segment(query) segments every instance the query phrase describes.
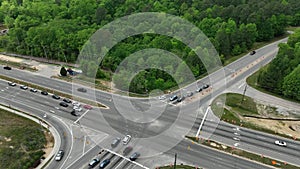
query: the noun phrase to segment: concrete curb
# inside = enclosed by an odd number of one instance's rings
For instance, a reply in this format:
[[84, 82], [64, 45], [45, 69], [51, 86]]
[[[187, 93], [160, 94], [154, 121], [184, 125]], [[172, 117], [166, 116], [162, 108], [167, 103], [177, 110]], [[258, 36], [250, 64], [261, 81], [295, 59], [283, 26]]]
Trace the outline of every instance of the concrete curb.
[[44, 168], [47, 166], [54, 155], [59, 149], [61, 143], [61, 139], [59, 135], [57, 130], [49, 123], [37, 116], [27, 112], [22, 112], [14, 110], [10, 108], [6, 107], [2, 105], [0, 105], [0, 109], [2, 109], [10, 112], [20, 116], [24, 117], [33, 121], [41, 125], [49, 130], [54, 138], [54, 146], [50, 154], [43, 160], [42, 160], [40, 164], [37, 168], [38, 169]]

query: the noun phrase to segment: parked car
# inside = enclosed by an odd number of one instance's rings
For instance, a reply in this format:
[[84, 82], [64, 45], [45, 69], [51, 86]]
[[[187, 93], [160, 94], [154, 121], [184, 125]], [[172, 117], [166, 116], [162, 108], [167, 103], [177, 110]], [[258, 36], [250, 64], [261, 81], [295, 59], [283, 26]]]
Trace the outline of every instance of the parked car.
[[177, 95], [172, 95], [174, 96], [171, 96], [169, 100], [172, 101], [176, 100], [178, 97]]
[[59, 150], [55, 157], [56, 162], [57, 161], [59, 161], [63, 158], [64, 154], [64, 151], [63, 150]]
[[71, 100], [67, 98], [64, 98], [63, 101], [67, 103], [71, 103]]
[[112, 148], [116, 147], [120, 142], [122, 140], [118, 137], [116, 138], [112, 141], [111, 146]]
[[53, 98], [57, 100], [60, 99], [60, 96], [53, 94], [52, 97]]
[[31, 88], [30, 91], [36, 93], [37, 91], [37, 89]]
[[20, 88], [24, 90], [27, 90], [29, 88], [27, 86], [23, 85], [21, 85]]
[[16, 83], [12, 82], [8, 82], [8, 85], [11, 86], [16, 86]]
[[93, 107], [90, 105], [84, 105], [83, 107], [86, 109], [91, 110]]
[[41, 94], [44, 95], [48, 95], [48, 92], [44, 91], [41, 91]]
[[71, 103], [75, 106], [80, 107], [82, 105], [76, 101], [74, 101]]
[[88, 91], [84, 88], [78, 88], [77, 91], [85, 93], [86, 92]]
[[209, 88], [210, 85], [209, 84], [205, 84], [205, 86], [204, 84], [202, 88], [205, 89]]
[[100, 169], [104, 169], [110, 162], [110, 160], [109, 159], [105, 159], [105, 160], [101, 162], [99, 167]]
[[193, 94], [193, 92], [189, 91], [187, 92], [186, 93], [186, 97], [191, 97]]
[[8, 66], [4, 66], [3, 69], [7, 70], [11, 70], [12, 68]]
[[75, 106], [74, 105], [73, 110], [75, 110], [79, 112], [83, 111], [82, 110], [82, 108], [80, 107]]
[[251, 51], [250, 54], [251, 55], [257, 54], [256, 53], [255, 49], [254, 51]]
[[287, 146], [287, 143], [283, 141], [277, 140], [273, 143], [275, 143], [277, 145], [285, 147]]
[[157, 98], [160, 100], [165, 100], [166, 98], [166, 96], [164, 95], [160, 96]]
[[131, 136], [130, 135], [126, 135], [123, 139], [122, 141], [124, 145], [128, 144], [130, 142], [131, 138]]
[[182, 97], [179, 97], [177, 100], [177, 102], [180, 102], [184, 100], [186, 98]]
[[68, 104], [64, 102], [60, 102], [59, 105], [63, 107], [68, 107]]
[[100, 164], [100, 159], [98, 158], [96, 158], [92, 160], [88, 165], [88, 166], [92, 168], [95, 167], [99, 162]]
[[140, 155], [140, 153], [136, 152], [132, 154], [129, 159], [132, 161], [135, 161]]
[[75, 116], [79, 116], [78, 112], [77, 114], [76, 111], [74, 109], [71, 111], [71, 115]]
[[123, 155], [125, 156], [131, 152], [133, 148], [130, 146], [126, 147], [123, 151]]

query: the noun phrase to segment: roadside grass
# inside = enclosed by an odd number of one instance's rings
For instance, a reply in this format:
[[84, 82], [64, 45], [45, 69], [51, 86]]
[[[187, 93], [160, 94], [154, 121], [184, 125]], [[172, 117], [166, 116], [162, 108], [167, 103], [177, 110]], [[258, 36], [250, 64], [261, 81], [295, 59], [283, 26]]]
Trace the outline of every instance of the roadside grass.
[[51, 93], [59, 95], [62, 97], [68, 98], [72, 100], [76, 100], [76, 101], [80, 102], [94, 106], [102, 108], [106, 108], [106, 106], [97, 102], [90, 100], [84, 99], [79, 97], [75, 97], [69, 94], [64, 93], [62, 92], [47, 88], [43, 87], [30, 83], [19, 80], [12, 78], [6, 76], [0, 75], [0, 79], [3, 79], [9, 81], [14, 82], [18, 84], [25, 85], [29, 87], [37, 89], [43, 91], [48, 91], [46, 92]]
[[46, 144], [46, 139], [44, 134], [40, 125], [30, 120], [11, 113], [4, 110], [0, 108], [0, 144], [0, 168], [12, 168], [27, 169], [35, 166], [39, 164], [39, 160], [44, 154], [43, 149]]
[[[256, 104], [252, 98], [246, 96], [244, 97], [244, 101], [241, 103], [243, 96], [239, 94], [231, 93], [227, 93], [219, 96], [215, 99], [213, 101], [211, 105], [212, 105], [212, 110], [215, 114], [215, 110], [218, 106], [220, 110], [221, 108], [216, 104], [218, 104], [218, 100], [226, 98], [226, 101], [221, 114], [219, 109], [216, 114], [221, 120], [238, 126], [242, 126], [246, 128], [253, 129], [259, 131], [264, 132], [275, 135], [279, 135], [279, 136], [291, 139], [295, 139], [292, 137], [284, 134], [278, 133], [270, 129], [265, 128], [257, 125], [253, 123], [247, 122], [242, 120], [242, 117], [246, 115], [259, 115], [257, 110], [256, 108]], [[299, 138], [295, 140], [300, 140]]]
[[225, 145], [223, 145], [219, 143], [214, 141], [208, 140], [199, 139], [195, 137], [193, 137], [185, 136], [189, 139], [196, 143], [211, 147], [212, 148], [217, 149], [224, 152], [237, 155], [248, 159], [262, 163], [268, 165], [278, 168], [287, 169], [299, 169], [299, 167], [280, 161], [259, 155], [246, 151]]
[[30, 66], [30, 65], [23, 63], [8, 61], [0, 60], [0, 65], [6, 65], [11, 67], [20, 69], [25, 70], [31, 71], [33, 72], [37, 71], [37, 69]]

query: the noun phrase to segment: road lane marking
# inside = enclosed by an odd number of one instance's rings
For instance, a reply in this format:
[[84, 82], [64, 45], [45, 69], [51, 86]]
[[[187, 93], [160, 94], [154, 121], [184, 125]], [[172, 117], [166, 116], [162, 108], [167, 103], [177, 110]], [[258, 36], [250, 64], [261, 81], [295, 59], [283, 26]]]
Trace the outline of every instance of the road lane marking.
[[73, 122], [77, 124], [78, 121], [90, 111], [88, 110], [83, 114], [75, 121]]

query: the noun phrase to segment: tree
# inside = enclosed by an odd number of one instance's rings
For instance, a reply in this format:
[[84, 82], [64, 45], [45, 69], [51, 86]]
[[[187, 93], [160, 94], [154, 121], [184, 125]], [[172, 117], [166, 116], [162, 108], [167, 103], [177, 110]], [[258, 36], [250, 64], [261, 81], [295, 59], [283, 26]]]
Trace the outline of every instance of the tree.
[[60, 71], [60, 75], [63, 76], [67, 76], [67, 71], [64, 66], [63, 66]]
[[300, 100], [300, 65], [298, 65], [291, 73], [284, 78], [284, 82], [282, 87], [283, 89], [283, 94], [286, 96], [296, 100]]

